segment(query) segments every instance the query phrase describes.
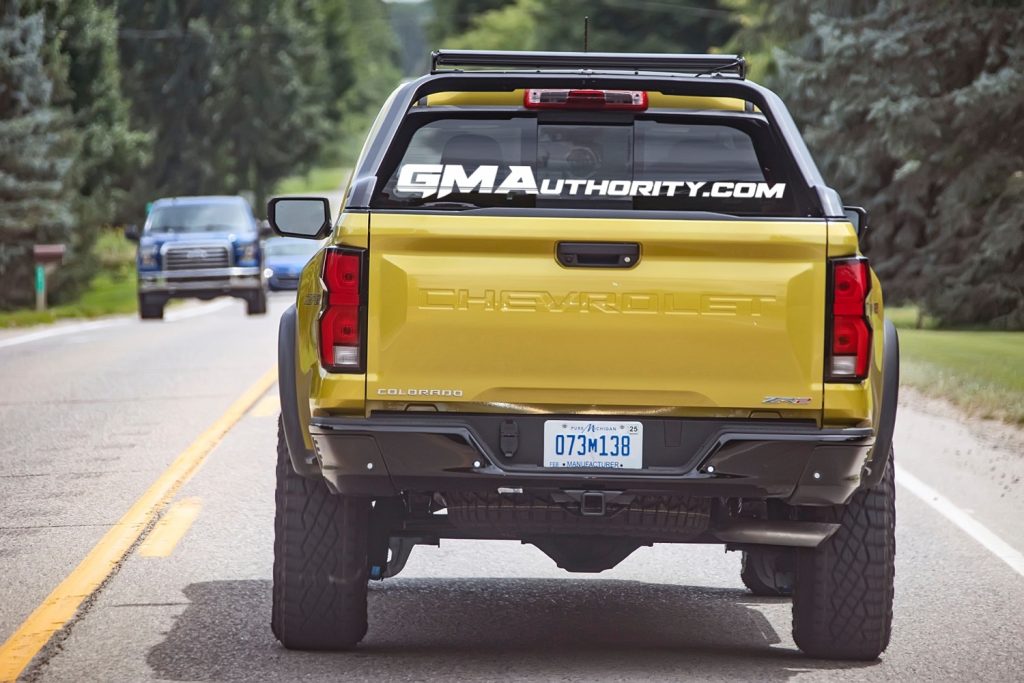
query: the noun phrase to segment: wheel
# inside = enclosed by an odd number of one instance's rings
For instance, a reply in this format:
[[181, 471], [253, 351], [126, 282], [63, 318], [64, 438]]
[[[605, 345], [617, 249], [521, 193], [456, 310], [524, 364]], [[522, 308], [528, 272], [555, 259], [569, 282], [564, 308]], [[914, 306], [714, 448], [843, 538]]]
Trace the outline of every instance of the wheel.
[[295, 473], [290, 461], [279, 420], [272, 606], [272, 632], [287, 649], [310, 650], [343, 650], [352, 648], [363, 638], [367, 629], [367, 594], [368, 572], [367, 539], [370, 509], [370, 500], [331, 494], [322, 478], [308, 479]]
[[792, 595], [795, 576], [792, 551], [782, 550], [759, 549], [743, 552], [741, 562], [741, 578], [744, 584], [754, 595], [769, 597], [782, 597]]
[[138, 298], [138, 307], [140, 318], [144, 320], [158, 320], [163, 319], [164, 309], [166, 301], [163, 299], [144, 294], [140, 294]]
[[267, 294], [266, 290], [261, 289], [255, 292], [251, 293], [246, 296], [246, 306], [248, 315], [261, 315], [267, 313]]
[[807, 655], [830, 659], [875, 660], [890, 642], [895, 568], [895, 490], [892, 453], [881, 482], [873, 489], [858, 491], [847, 505], [820, 509], [815, 519], [840, 523], [838, 530], [816, 549], [800, 549], [797, 556], [797, 571], [793, 607], [793, 637], [799, 648]]

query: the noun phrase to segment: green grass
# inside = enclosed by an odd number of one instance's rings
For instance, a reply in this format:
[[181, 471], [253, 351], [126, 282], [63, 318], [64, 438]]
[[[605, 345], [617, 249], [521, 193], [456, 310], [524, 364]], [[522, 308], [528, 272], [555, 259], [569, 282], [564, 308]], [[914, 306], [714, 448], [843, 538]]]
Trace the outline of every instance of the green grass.
[[19, 327], [53, 322], [60, 319], [73, 318], [92, 318], [114, 314], [134, 313], [137, 309], [136, 280], [133, 270], [123, 267], [116, 270], [104, 270], [94, 277], [89, 287], [76, 302], [52, 307], [45, 311], [23, 310], [8, 312], [0, 312], [0, 328]]
[[1011, 423], [1024, 424], [1024, 332], [1014, 332], [926, 329], [935, 325], [926, 317], [923, 321], [923, 329], [914, 329], [917, 323], [917, 309], [886, 309], [886, 314], [900, 327], [901, 365], [901, 383], [917, 388], [930, 395], [947, 400], [980, 417], [1003, 419]]
[[311, 169], [308, 173], [289, 177], [279, 182], [275, 189], [275, 194], [297, 194], [323, 192], [337, 190], [345, 179], [348, 169], [342, 166], [333, 167], [319, 167]]
[[886, 318], [892, 320], [899, 329], [937, 329], [937, 323], [932, 317], [921, 313], [919, 308], [915, 306], [889, 307], [885, 307], [885, 314]]

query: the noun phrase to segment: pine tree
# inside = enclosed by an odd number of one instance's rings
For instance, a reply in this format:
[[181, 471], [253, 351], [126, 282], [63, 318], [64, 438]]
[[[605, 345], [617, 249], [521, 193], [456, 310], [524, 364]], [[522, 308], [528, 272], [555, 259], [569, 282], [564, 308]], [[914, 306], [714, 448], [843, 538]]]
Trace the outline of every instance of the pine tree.
[[77, 150], [77, 139], [68, 113], [53, 105], [54, 91], [63, 81], [62, 65], [55, 58], [54, 46], [47, 42], [44, 12], [24, 12], [19, 0], [8, 0], [0, 17], [0, 306], [11, 308], [30, 305], [32, 298], [32, 244], [68, 241], [73, 224], [73, 195], [66, 184]]
[[114, 8], [101, 6], [93, 0], [67, 0], [67, 5], [58, 20], [58, 27], [64, 36], [62, 50], [68, 57], [68, 84], [70, 91], [70, 103], [76, 125], [82, 133], [83, 143], [78, 165], [81, 195], [87, 206], [79, 213], [89, 223], [118, 223], [133, 219], [125, 204], [126, 195], [132, 179], [146, 159], [149, 141], [148, 134], [131, 128], [129, 104], [123, 93], [120, 61], [118, 54], [118, 21]]
[[884, 282], [890, 302], [915, 301], [946, 324], [984, 324], [1002, 328], [1024, 328], [1024, 93], [1024, 14], [1017, 3], [976, 0], [941, 7], [926, 0], [890, 0], [877, 3], [850, 1], [828, 3], [826, 13], [807, 0], [771, 4], [765, 23], [782, 33], [768, 80], [788, 102], [826, 176], [849, 203], [864, 203], [873, 211], [872, 225], [863, 244]]
[[65, 263], [55, 274], [52, 283], [54, 301], [71, 298], [85, 287], [99, 266], [91, 250], [102, 227], [138, 220], [132, 213], [133, 203], [128, 191], [144, 163], [149, 144], [148, 135], [132, 128], [129, 121], [129, 105], [122, 92], [120, 66], [117, 49], [117, 17], [113, 8], [100, 6], [92, 0], [65, 0], [53, 20], [54, 30], [60, 34], [61, 53], [65, 56], [67, 68], [67, 93], [65, 99], [82, 143], [69, 175], [77, 191], [72, 204], [76, 225], [71, 237]]

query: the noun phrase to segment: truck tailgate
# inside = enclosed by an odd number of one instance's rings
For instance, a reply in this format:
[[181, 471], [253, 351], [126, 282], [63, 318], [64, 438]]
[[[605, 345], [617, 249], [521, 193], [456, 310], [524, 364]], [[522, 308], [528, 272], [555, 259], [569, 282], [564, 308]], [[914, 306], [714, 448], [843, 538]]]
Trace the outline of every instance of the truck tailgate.
[[[369, 402], [431, 403], [443, 410], [676, 414], [748, 413], [753, 410], [821, 411], [826, 279], [826, 231], [824, 222], [811, 220], [689, 220], [496, 216], [383, 212], [371, 214], [367, 398]], [[555, 256], [560, 242], [639, 244], [639, 260], [628, 267], [565, 267]]]

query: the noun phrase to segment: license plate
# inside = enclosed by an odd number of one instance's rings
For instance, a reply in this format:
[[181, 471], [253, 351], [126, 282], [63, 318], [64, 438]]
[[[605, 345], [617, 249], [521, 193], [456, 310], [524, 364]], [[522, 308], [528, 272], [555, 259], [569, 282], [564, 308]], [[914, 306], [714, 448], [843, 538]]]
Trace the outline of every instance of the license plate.
[[544, 466], [550, 468], [605, 468], [642, 469], [643, 435], [643, 424], [638, 422], [547, 420], [544, 427]]

